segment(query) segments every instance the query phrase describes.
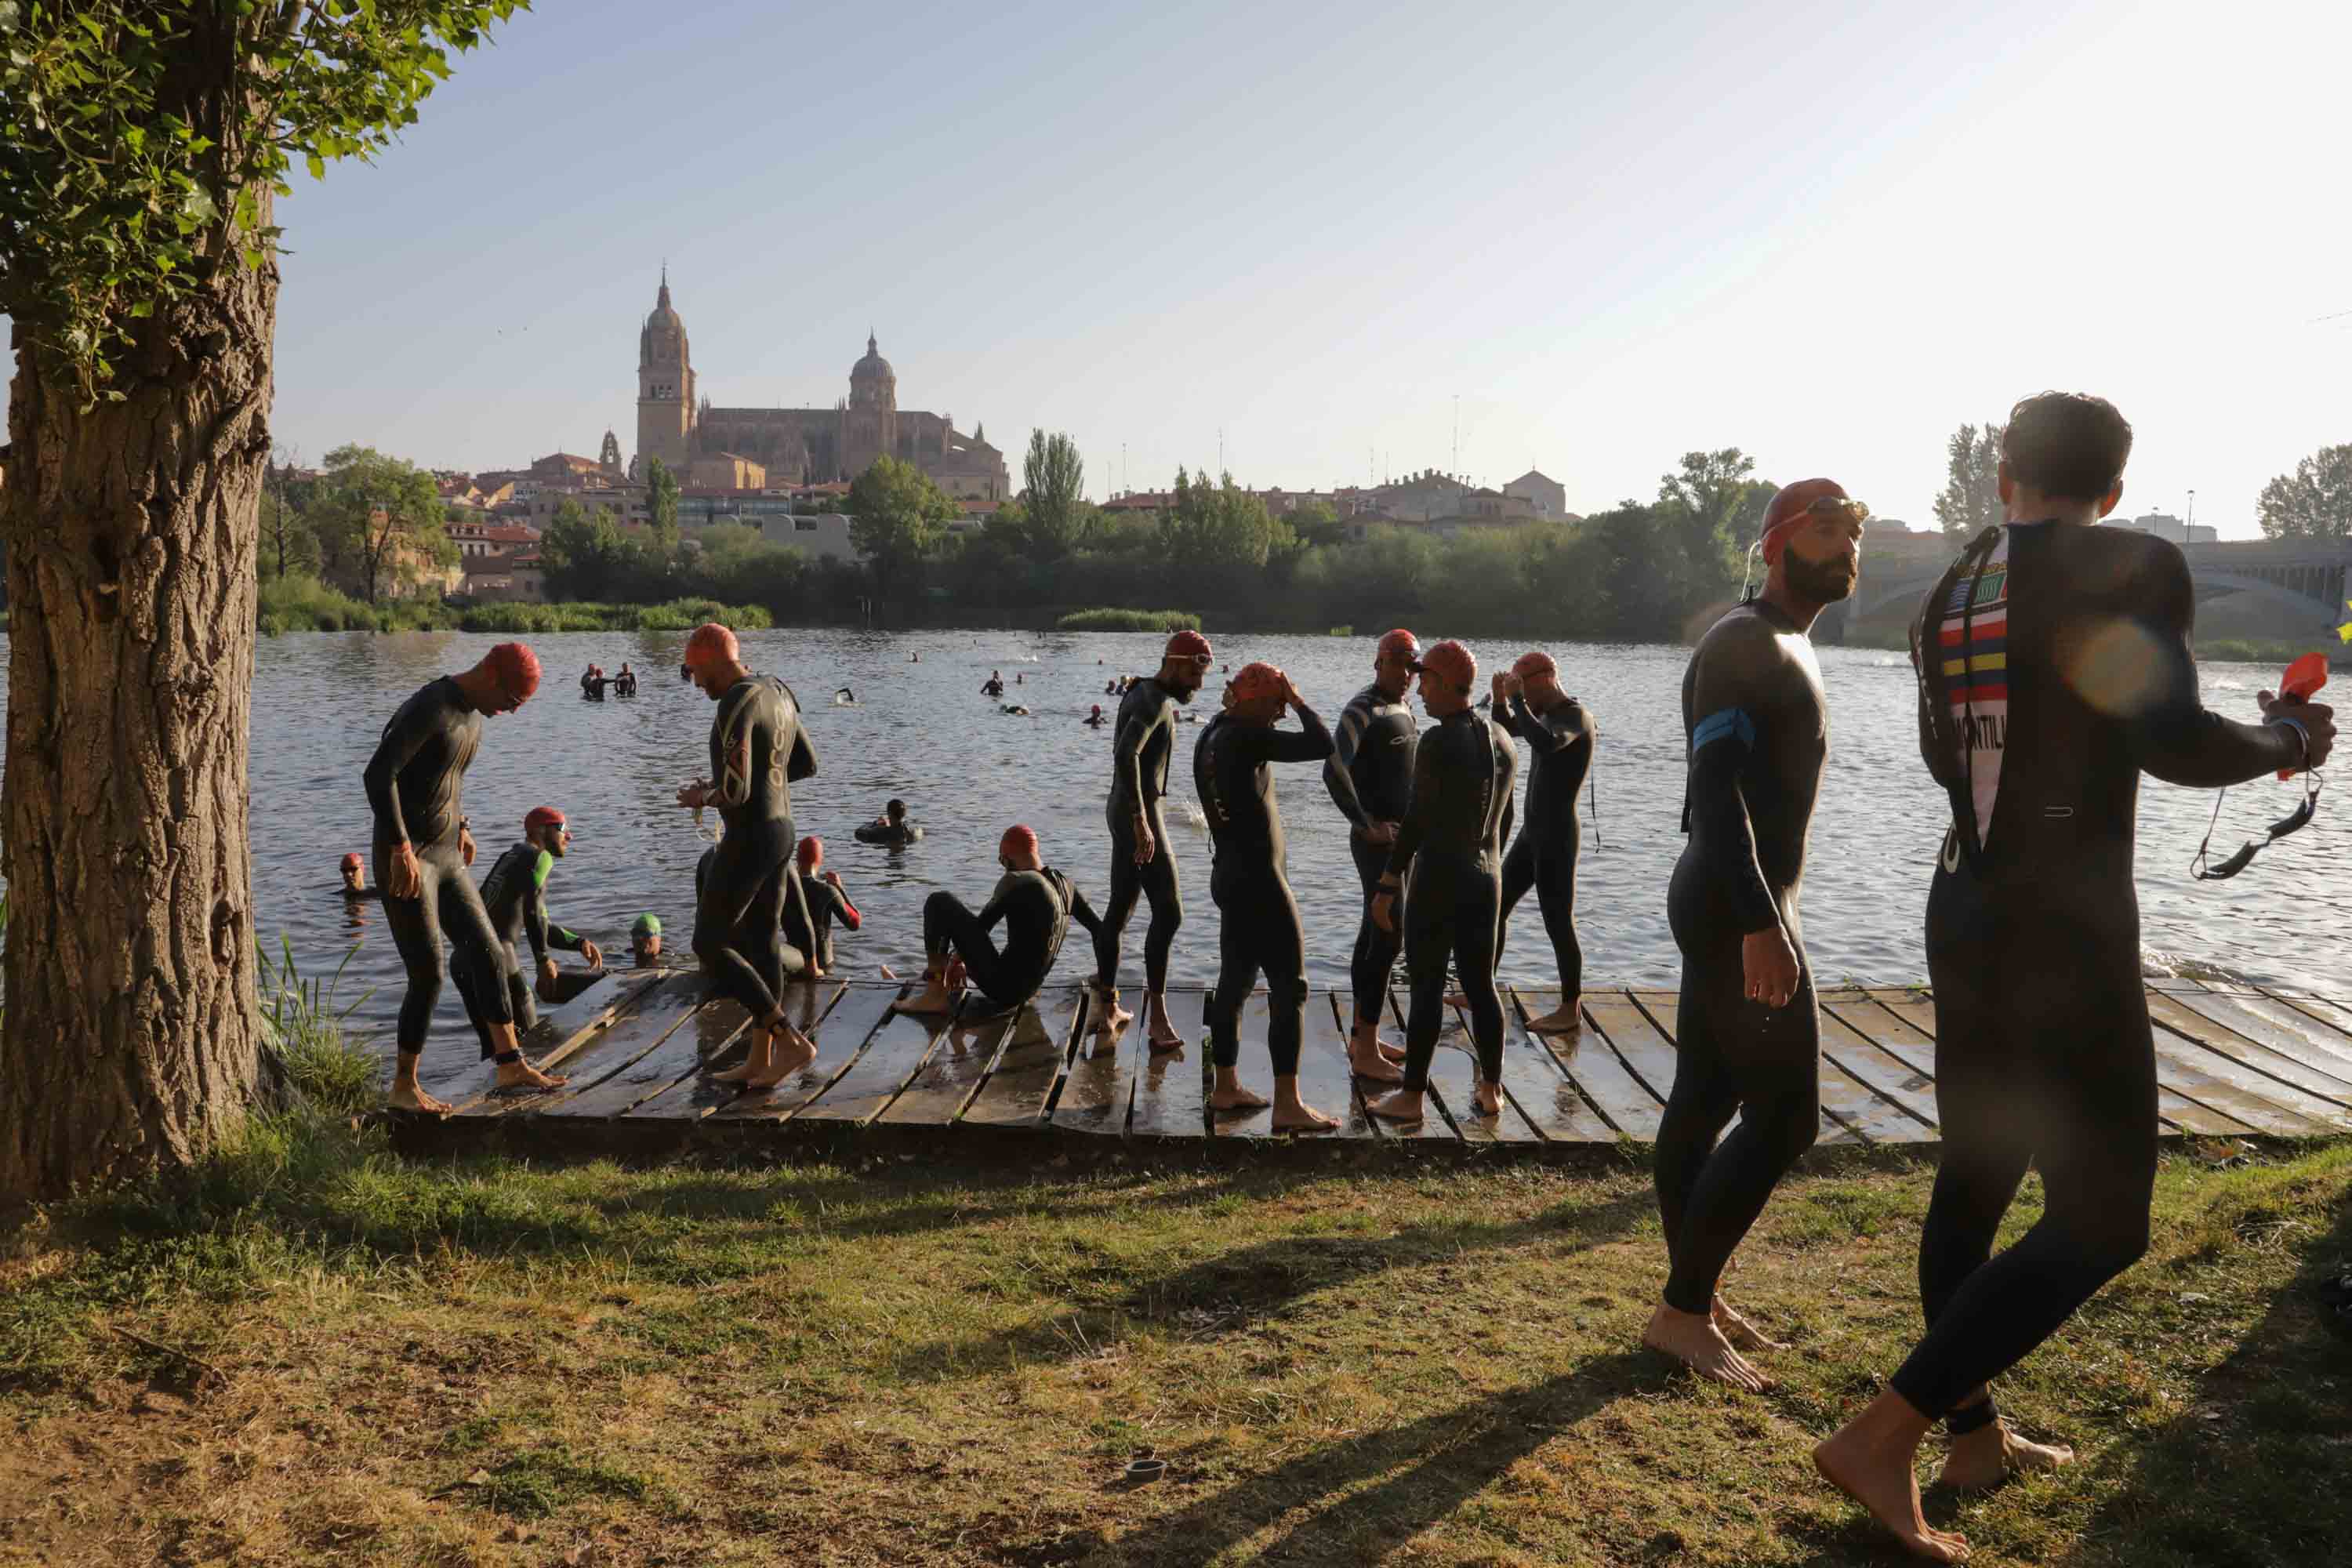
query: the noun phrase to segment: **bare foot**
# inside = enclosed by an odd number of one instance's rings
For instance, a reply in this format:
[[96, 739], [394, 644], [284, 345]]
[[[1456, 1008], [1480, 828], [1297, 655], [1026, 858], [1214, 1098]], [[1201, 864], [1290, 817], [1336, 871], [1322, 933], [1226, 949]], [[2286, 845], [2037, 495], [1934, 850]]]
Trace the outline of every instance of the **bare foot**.
[[1967, 1561], [1970, 1551], [1964, 1535], [1930, 1529], [1925, 1521], [1909, 1449], [1874, 1445], [1851, 1424], [1812, 1449], [1815, 1467], [1824, 1479], [1861, 1504], [1914, 1555], [1932, 1562], [1952, 1563]]
[[1481, 1080], [1474, 1089], [1473, 1104], [1477, 1114], [1483, 1117], [1499, 1117], [1501, 1095], [1499, 1084]]
[[1791, 1348], [1788, 1343], [1773, 1340], [1732, 1307], [1718, 1293], [1712, 1301], [1711, 1319], [1723, 1337], [1737, 1349], [1756, 1352], [1783, 1352]]
[[1378, 1119], [1402, 1123], [1416, 1123], [1424, 1120], [1423, 1092], [1401, 1088], [1396, 1090], [1367, 1104], [1368, 1113]]
[[913, 996], [900, 999], [893, 1004], [894, 1009], [905, 1013], [921, 1015], [935, 1015], [947, 1013], [953, 1008], [955, 997], [943, 980], [935, 978], [927, 982], [923, 989]]
[[1097, 1033], [1108, 1037], [1115, 1037], [1133, 1020], [1134, 1015], [1123, 1007], [1114, 998], [1108, 1000], [1107, 1010], [1097, 1024]]
[[1354, 1075], [1369, 1081], [1382, 1083], [1397, 1083], [1402, 1081], [1402, 1069], [1375, 1046], [1368, 1050], [1351, 1043], [1348, 1059]]
[[1377, 1042], [1380, 1054], [1387, 1060], [1400, 1065], [1405, 1060], [1406, 1053], [1404, 1047], [1393, 1044], [1385, 1039], [1381, 1039]]
[[1466, 994], [1459, 991], [1448, 991], [1445, 995], [1445, 1005], [1450, 1008], [1460, 1008], [1466, 1007], [1468, 1004]]
[[734, 1068], [713, 1072], [709, 1075], [713, 1082], [742, 1082], [751, 1077], [757, 1069], [755, 1065], [758, 1054], [755, 1050], [754, 1056]]
[[1641, 1339], [1643, 1345], [1676, 1359], [1698, 1375], [1748, 1392], [1761, 1393], [1776, 1385], [1738, 1354], [1707, 1315], [1681, 1312], [1661, 1301]]
[[451, 1105], [425, 1092], [415, 1082], [396, 1083], [390, 1093], [390, 1103], [393, 1109], [427, 1114], [447, 1114], [454, 1109]]
[[1980, 1490], [1998, 1486], [2012, 1472], [2053, 1470], [2074, 1462], [2075, 1454], [2071, 1446], [2036, 1444], [2010, 1430], [2005, 1420], [1998, 1418], [1990, 1426], [1954, 1439], [1937, 1484], [1960, 1490]]
[[814, 1062], [817, 1054], [815, 1045], [787, 1022], [772, 1027], [766, 1062], [742, 1081], [746, 1092], [763, 1092], [774, 1089]]
[[519, 1058], [516, 1061], [501, 1066], [497, 1073], [499, 1089], [525, 1088], [542, 1089], [562, 1087], [569, 1080], [565, 1078], [548, 1075], [530, 1064], [527, 1058]]
[[1184, 1044], [1184, 1038], [1175, 1028], [1167, 1017], [1163, 1007], [1151, 1007], [1150, 1012], [1148, 1045], [1154, 1053], [1164, 1053], [1180, 1049]]
[[1339, 1124], [1338, 1118], [1322, 1112], [1297, 1099], [1295, 1095], [1276, 1106], [1272, 1120], [1275, 1131], [1325, 1131], [1336, 1130]]
[[1271, 1102], [1239, 1083], [1216, 1088], [1208, 1098], [1211, 1108], [1219, 1110], [1254, 1110], [1266, 1107]]
[[1570, 1000], [1550, 1013], [1531, 1020], [1528, 1026], [1535, 1033], [1556, 1034], [1580, 1032], [1582, 1026], [1580, 1001]]

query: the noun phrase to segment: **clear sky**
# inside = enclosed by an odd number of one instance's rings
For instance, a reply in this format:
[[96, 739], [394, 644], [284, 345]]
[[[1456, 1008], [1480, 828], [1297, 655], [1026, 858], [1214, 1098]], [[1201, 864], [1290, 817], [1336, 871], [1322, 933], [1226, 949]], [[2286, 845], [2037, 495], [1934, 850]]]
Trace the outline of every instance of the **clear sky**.
[[633, 448], [635, 334], [666, 258], [703, 389], [719, 405], [831, 405], [872, 326], [898, 372], [900, 404], [983, 424], [1014, 464], [1031, 426], [1070, 431], [1087, 458], [1089, 489], [1162, 487], [1181, 462], [1227, 466], [1244, 484], [1320, 488], [1433, 466], [1497, 484], [1536, 465], [1564, 483], [1572, 510], [1647, 495], [1685, 449], [1739, 445], [1776, 480], [1828, 472], [1883, 514], [1927, 524], [1948, 432], [2047, 385], [2109, 395], [2138, 429], [2124, 510], [2165, 510], [2251, 535], [2259, 487], [2320, 446], [2352, 439], [2352, 212], [2344, 200], [2352, 7], [2315, 1], [2021, 0], [1321, 3], [899, 5], [547, 0], [459, 68], [377, 165], [341, 164], [288, 201], [275, 430], [309, 460], [356, 440], [436, 467], [509, 467], [558, 448], [592, 454], [608, 425]]

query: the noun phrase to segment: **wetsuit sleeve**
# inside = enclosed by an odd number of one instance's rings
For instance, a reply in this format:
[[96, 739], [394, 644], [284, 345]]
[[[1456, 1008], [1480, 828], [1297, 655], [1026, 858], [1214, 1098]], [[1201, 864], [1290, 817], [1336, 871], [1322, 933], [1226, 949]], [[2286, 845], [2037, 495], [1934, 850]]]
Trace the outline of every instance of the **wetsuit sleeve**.
[[554, 921], [548, 913], [544, 890], [546, 880], [552, 868], [552, 856], [542, 849], [534, 863], [530, 903], [535, 933], [533, 942], [535, 953], [543, 959], [548, 946], [578, 953], [585, 943], [583, 936]]
[[1358, 748], [1370, 721], [1369, 709], [1351, 701], [1343, 710], [1334, 740], [1334, 748], [1323, 769], [1323, 778], [1329, 796], [1343, 815], [1358, 829], [1369, 828], [1371, 820], [1363, 807], [1353, 782], [1352, 768]]
[[821, 884], [835, 905], [841, 919], [848, 931], [856, 931], [861, 928], [862, 917], [845, 891], [830, 883]]
[[710, 805], [724, 807], [741, 805], [751, 798], [751, 739], [753, 698], [737, 695], [722, 702], [716, 744], [714, 789], [707, 797]]
[[1444, 798], [1446, 776], [1453, 771], [1440, 767], [1437, 754], [1444, 743], [1442, 725], [1437, 731], [1423, 738], [1415, 752], [1412, 797], [1403, 823], [1400, 824], [1387, 865], [1387, 873], [1402, 882], [1428, 832], [1429, 824], [1439, 817], [1446, 804]]
[[787, 685], [783, 689], [793, 733], [786, 770], [787, 783], [798, 783], [815, 774], [818, 767], [817, 759], [796, 699]]
[[1142, 782], [1141, 753], [1150, 728], [1139, 715], [1121, 723], [1114, 742], [1114, 764], [1117, 786], [1121, 789], [1133, 810], [1141, 811], [1145, 798]]
[[2236, 721], [2207, 710], [2202, 704], [2191, 647], [2193, 589], [2185, 561], [2179, 549], [2167, 543], [2140, 573], [2137, 602], [2146, 605], [2153, 672], [2149, 702], [2130, 721], [2137, 761], [2146, 772], [2168, 783], [2197, 788], [2221, 787], [2261, 776], [2265, 772], [2300, 766], [2304, 742], [2295, 731], [2283, 725]]
[[1759, 731], [1764, 717], [1757, 701], [1752, 675], [1740, 667], [1770, 655], [1748, 639], [1726, 637], [1702, 648], [1693, 688], [1691, 710], [1696, 719], [1690, 741], [1688, 801], [1695, 835], [1713, 849], [1706, 873], [1717, 893], [1729, 904], [1735, 924], [1745, 934], [1779, 925], [1779, 910], [1759, 867], [1752, 822], [1739, 782], [1747, 763], [1762, 740]]
[[1271, 727], [1256, 731], [1262, 760], [1276, 762], [1302, 762], [1320, 760], [1333, 756], [1334, 743], [1330, 731], [1312, 710], [1300, 703], [1296, 710], [1303, 728], [1296, 731]]
[[1073, 882], [1070, 886], [1069, 910], [1071, 916], [1091, 935], [1102, 930], [1102, 920]]
[[1528, 707], [1523, 697], [1515, 694], [1508, 702], [1509, 712], [1502, 721], [1510, 732], [1527, 741], [1533, 751], [1540, 754], [1554, 754], [1564, 751], [1583, 737], [1580, 729], [1582, 710], [1572, 703], [1559, 712], [1570, 716], [1556, 720], [1550, 716], [1538, 716]]
[[548, 953], [550, 929], [544, 897], [545, 879], [551, 863], [551, 857], [542, 850], [537, 856], [529, 868], [526, 885], [520, 895], [525, 929], [535, 961], [545, 962]]
[[407, 842], [409, 837], [398, 796], [397, 782], [400, 772], [424, 746], [432, 731], [429, 713], [411, 711], [405, 705], [388, 725], [363, 774], [363, 783], [374, 818], [377, 838], [389, 846]]

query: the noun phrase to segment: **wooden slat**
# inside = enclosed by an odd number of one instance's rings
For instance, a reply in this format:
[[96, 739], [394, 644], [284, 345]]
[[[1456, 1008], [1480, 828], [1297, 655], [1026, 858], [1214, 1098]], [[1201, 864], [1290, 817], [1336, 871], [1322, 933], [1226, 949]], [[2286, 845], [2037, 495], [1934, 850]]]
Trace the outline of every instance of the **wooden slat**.
[[1318, 1110], [1340, 1118], [1341, 1126], [1332, 1136], [1343, 1139], [1377, 1139], [1385, 1136], [1387, 1130], [1367, 1113], [1365, 1093], [1380, 1091], [1385, 1087], [1355, 1079], [1349, 1065], [1347, 1052], [1348, 1033], [1339, 1009], [1351, 1005], [1351, 997], [1340, 993], [1310, 994], [1306, 1012], [1300, 1074], [1302, 1098]]
[[2171, 1001], [2214, 1024], [2339, 1078], [2352, 1073], [2352, 1035], [2336, 1029], [2307, 1012], [2257, 994], [2235, 994], [2210, 992], [2175, 995]]
[[1877, 1047], [1874, 1041], [1847, 1022], [1842, 1011], [1824, 1007], [1819, 1012], [1824, 1060], [1825, 1098], [1831, 1073], [1843, 1073], [1884, 1102], [1881, 1108], [1856, 1124], [1873, 1142], [1906, 1142], [1934, 1138], [1937, 1125], [1932, 1077], [1919, 1072]]
[[[707, 997], [705, 984], [700, 974], [671, 971], [654, 985], [640, 990], [632, 1005], [618, 1010], [604, 1023], [578, 1036], [565, 1052], [551, 1054], [539, 1065], [568, 1080], [564, 1088], [530, 1094], [501, 1095], [487, 1088], [457, 1107], [457, 1115], [495, 1118], [553, 1103], [557, 1098], [583, 1092], [656, 1047], [672, 1030], [681, 1026]], [[484, 1062], [481, 1069], [486, 1081], [495, 1076], [495, 1067]]]
[[[713, 1120], [783, 1121], [791, 1119], [822, 1096], [854, 1066], [869, 1036], [885, 1019], [902, 988], [887, 984], [849, 986], [811, 1034], [819, 1052], [815, 1059], [801, 1071], [771, 1090], [741, 1093], [711, 1111]], [[725, 1086], [712, 1085], [713, 1094], [725, 1094]]]
[[[1904, 1141], [1907, 1131], [1901, 1116], [1829, 1063], [1826, 1049], [1818, 1081], [1822, 1120], [1817, 1141], [1824, 1144], [1880, 1141]], [[1666, 992], [1645, 992], [1625, 1001], [1642, 1025], [1655, 1034], [1669, 1052], [1679, 1026], [1679, 996]], [[1657, 1047], [1644, 1041], [1640, 1027], [1629, 1023], [1624, 1026], [1634, 1045], [1654, 1055]], [[1671, 1072], [1660, 1088], [1661, 1092], [1671, 1092]], [[1620, 1030], [1612, 1028], [1612, 1042], [1619, 1039]]]
[[2327, 1025], [2352, 1037], [2352, 1003], [2271, 987], [2262, 987], [2262, 994], [2276, 1001], [2286, 1004], [2317, 1022]]
[[2156, 1067], [2159, 1087], [2210, 1108], [2264, 1133], [2305, 1136], [2332, 1131], [2330, 1123], [2319, 1119], [2332, 1110], [2241, 1068], [2227, 1058], [2162, 1029], [2154, 1031]]
[[[1381, 1131], [1402, 1141], [1425, 1141], [1446, 1144], [1460, 1143], [1462, 1136], [1442, 1108], [1441, 1098], [1434, 1090], [1434, 1069], [1433, 1066], [1432, 1090], [1423, 1094], [1424, 1119], [1412, 1123], [1382, 1121]], [[1408, 1022], [1410, 993], [1391, 989], [1388, 994], [1390, 1020], [1400, 1041], [1409, 1038]], [[1374, 1100], [1391, 1091], [1396, 1085], [1364, 1085], [1366, 1090]], [[1447, 1032], [1440, 1032], [1436, 1049], [1441, 1053], [1446, 1048]], [[1443, 1009], [1450, 1031], [1454, 1021], [1450, 1009]]]
[[1067, 1062], [1079, 1005], [1077, 986], [1046, 993], [1021, 1009], [1012, 1025], [993, 1070], [960, 1119], [959, 1125], [1008, 1127], [1041, 1125]]
[[686, 1024], [604, 1080], [575, 1093], [533, 1108], [529, 1114], [545, 1119], [610, 1118], [625, 1115], [637, 1105], [661, 1096], [709, 1063], [713, 1065], [728, 1056], [741, 1057], [750, 1016], [733, 999], [720, 998], [706, 1003]]
[[1108, 1037], [1092, 1026], [1083, 1029], [1077, 1037], [1059, 1096], [1049, 1121], [1055, 1128], [1122, 1138], [1126, 1134], [1138, 1054], [1145, 1052], [1143, 1020], [1136, 1017]]
[[952, 1015], [919, 1016], [894, 1011], [875, 1028], [854, 1064], [814, 1101], [799, 1112], [799, 1118], [813, 1121], [868, 1122], [886, 1110], [925, 1063], [952, 1021]]
[[1531, 1143], [1543, 1141], [1507, 1092], [1502, 1096], [1498, 1114], [1489, 1117], [1479, 1113], [1473, 1095], [1479, 1079], [1479, 1068], [1466, 1010], [1460, 1009], [1462, 1030], [1444, 1037], [1433, 1059], [1430, 1080], [1465, 1142]]
[[[2336, 1112], [2352, 1110], [2352, 1082], [2221, 1027], [2199, 1016], [2173, 997], [2151, 991], [2148, 999], [2151, 1018], [2159, 1032], [2168, 1030], [2279, 1084], [2282, 1090], [2300, 1090], [2310, 1099], [2326, 1103]], [[2265, 1098], [2279, 1100], [2279, 1095], [2265, 1092]]]
[[[540, 1010], [536, 1023], [519, 1042], [535, 1065], [560, 1064], [674, 970], [611, 971], [609, 983], [593, 985], [565, 1004]], [[428, 1093], [469, 1101], [488, 1086], [491, 1068], [472, 1051], [458, 1049], [457, 1040], [472, 1037], [469, 1024], [462, 1036], [454, 1034], [436, 1051], [430, 1043], [420, 1065], [419, 1081]], [[445, 989], [445, 1000], [457, 1000], [454, 985]], [[464, 1016], [460, 1000], [457, 1017]]]
[[[1270, 1099], [1272, 1087], [1266, 1066], [1265, 1038], [1268, 1023], [1267, 1001], [1264, 991], [1253, 991], [1242, 1006], [1235, 1028], [1241, 1045], [1239, 1062], [1247, 1081], [1261, 1095]], [[1272, 1135], [1271, 1107], [1221, 1111], [1212, 1107], [1209, 1111], [1210, 1136], [1225, 1138], [1260, 1138]], [[1209, 1048], [1204, 1019], [1202, 1048], [1205, 1056]]]
[[895, 1125], [946, 1125], [955, 1121], [990, 1076], [1003, 1040], [1018, 1015], [1001, 1015], [974, 1021], [958, 1018], [950, 1026], [928, 1061], [896, 1100], [877, 1119], [882, 1123]]
[[1524, 1000], [1511, 988], [1504, 988], [1506, 1035], [1503, 1078], [1505, 1092], [1540, 1139], [1553, 1142], [1614, 1142], [1618, 1134], [1584, 1100], [1543, 1040], [1525, 1026], [1528, 1018], [1543, 1015], [1524, 1012]]
[[[1627, 1069], [1588, 1006], [1584, 1010], [1586, 1027], [1577, 1034], [1534, 1037], [1554, 1058], [1581, 1096], [1607, 1123], [1623, 1136], [1646, 1142], [1655, 1137], [1664, 1103]], [[1559, 1005], [1559, 992], [1515, 988], [1517, 1001], [1525, 1016], [1540, 1016]]]

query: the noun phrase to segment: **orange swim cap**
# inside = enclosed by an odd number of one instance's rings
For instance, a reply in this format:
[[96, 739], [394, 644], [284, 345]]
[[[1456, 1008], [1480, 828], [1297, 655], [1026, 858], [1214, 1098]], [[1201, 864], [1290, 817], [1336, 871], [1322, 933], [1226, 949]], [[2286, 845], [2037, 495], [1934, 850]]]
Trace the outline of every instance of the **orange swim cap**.
[[1284, 695], [1287, 686], [1286, 677], [1279, 668], [1267, 661], [1255, 661], [1245, 665], [1234, 677], [1229, 686], [1234, 701], [1244, 701]]
[[1475, 682], [1477, 672], [1476, 660], [1465, 646], [1454, 639], [1444, 639], [1427, 649], [1414, 667], [1419, 671], [1434, 673], [1440, 680], [1467, 692]]
[[824, 848], [821, 839], [814, 836], [802, 837], [797, 847], [796, 857], [800, 870], [804, 873], [811, 872], [822, 864], [824, 857]]
[[363, 864], [362, 858], [358, 852], [347, 852], [342, 858], [341, 868], [346, 870], [362, 868]]
[[688, 637], [682, 658], [682, 664], [690, 670], [697, 670], [715, 664], [738, 661], [740, 649], [735, 634], [725, 626], [712, 621], [698, 627]]
[[495, 645], [481, 661], [493, 674], [504, 692], [519, 703], [529, 699], [537, 690], [541, 679], [541, 664], [530, 648], [519, 641]]
[[524, 824], [526, 836], [548, 826], [562, 826], [567, 825], [567, 819], [560, 809], [548, 805], [541, 805], [533, 808], [527, 814]]
[[1419, 656], [1419, 641], [1411, 630], [1400, 627], [1390, 631], [1381, 637], [1376, 651], [1376, 657], [1384, 657], [1402, 653], [1409, 661]]
[[1512, 668], [1512, 673], [1523, 680], [1538, 674], [1557, 677], [1558, 668], [1552, 657], [1540, 650], [1529, 650], [1519, 657]]
[[1034, 855], [1039, 853], [1039, 840], [1034, 831], [1026, 826], [1017, 824], [1005, 830], [1000, 841], [1000, 858], [1010, 858], [1022, 854]]
[[1183, 630], [1173, 635], [1165, 646], [1163, 657], [1169, 658], [1192, 658], [1205, 663], [1212, 661], [1213, 657], [1209, 640], [1201, 633], [1195, 630]]
[[1806, 521], [1814, 504], [1825, 500], [1847, 500], [1847, 492], [1836, 482], [1823, 477], [1792, 482], [1780, 489], [1769, 503], [1759, 535], [1759, 547], [1768, 566], [1778, 560], [1783, 535]]

